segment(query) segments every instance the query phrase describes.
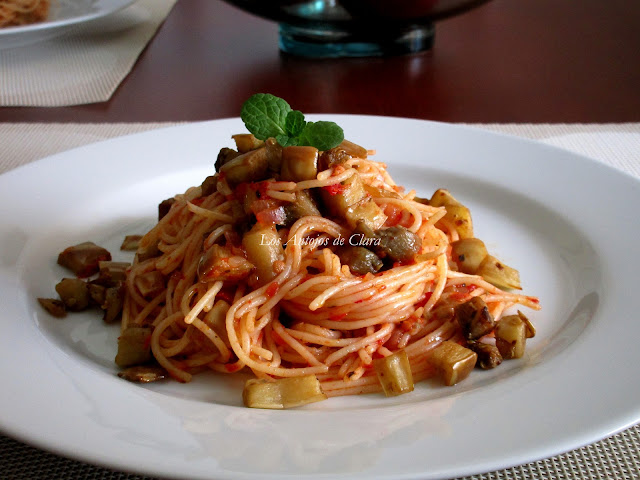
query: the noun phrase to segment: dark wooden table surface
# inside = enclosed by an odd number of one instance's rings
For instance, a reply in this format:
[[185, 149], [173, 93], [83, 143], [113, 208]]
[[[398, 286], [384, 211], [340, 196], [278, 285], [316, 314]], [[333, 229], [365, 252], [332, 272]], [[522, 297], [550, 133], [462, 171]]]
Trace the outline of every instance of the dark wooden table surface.
[[296, 108], [309, 113], [348, 113], [402, 116], [454, 122], [640, 122], [640, 0], [495, 0], [458, 17], [437, 23], [435, 48], [429, 53], [395, 58], [311, 60], [288, 56], [278, 52], [276, 24], [245, 13], [218, 0], [180, 0], [108, 103], [60, 108], [0, 108], [0, 122], [116, 122], [191, 121], [237, 116], [242, 101], [254, 92], [269, 92], [286, 98]]

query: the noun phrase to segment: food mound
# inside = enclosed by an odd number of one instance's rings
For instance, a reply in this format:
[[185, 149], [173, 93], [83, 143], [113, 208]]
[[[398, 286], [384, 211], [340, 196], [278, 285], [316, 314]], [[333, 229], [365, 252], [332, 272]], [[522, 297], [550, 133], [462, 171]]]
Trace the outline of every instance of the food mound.
[[[253, 133], [233, 135], [235, 148], [221, 148], [215, 163], [216, 172], [185, 192], [160, 203], [158, 223], [142, 236], [128, 238], [122, 248], [136, 250], [132, 265], [111, 261], [110, 253], [89, 242], [71, 247], [60, 254], [59, 263], [85, 278], [65, 279], [80, 290], [81, 303], [63, 287], [56, 287], [61, 299], [40, 299], [63, 310], [100, 304], [107, 321], [122, 321], [116, 361], [124, 378], [142, 383], [168, 377], [187, 383], [199, 372], [210, 370], [227, 374], [250, 372], [242, 397], [247, 407], [290, 408], [334, 396], [375, 392], [396, 395], [413, 391], [415, 382], [438, 374], [448, 386], [463, 380], [473, 368], [492, 369], [506, 359], [523, 357], [526, 340], [536, 332], [523, 312], [507, 313], [516, 304], [539, 310], [539, 299], [521, 294], [519, 273], [490, 254], [482, 241], [474, 237], [470, 210], [444, 188], [424, 199], [396, 184], [384, 164], [371, 159], [373, 152], [343, 138], [339, 126], [312, 125], [277, 97], [259, 94], [244, 104], [243, 119]], [[264, 132], [253, 126], [252, 118], [262, 115], [282, 124], [280, 130]]]

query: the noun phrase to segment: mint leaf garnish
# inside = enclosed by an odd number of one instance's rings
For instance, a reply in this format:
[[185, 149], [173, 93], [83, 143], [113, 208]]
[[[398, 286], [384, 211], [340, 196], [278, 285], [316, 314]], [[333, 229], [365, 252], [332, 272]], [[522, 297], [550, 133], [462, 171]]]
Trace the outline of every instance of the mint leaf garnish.
[[285, 124], [287, 116], [292, 109], [286, 101], [270, 94], [259, 94], [252, 95], [244, 104], [241, 111], [241, 118], [250, 132], [257, 138], [261, 140], [265, 140], [270, 137], [275, 137], [286, 133]]
[[285, 129], [288, 135], [294, 137], [299, 136], [302, 132], [306, 124], [303, 113], [297, 110], [291, 110], [287, 115], [285, 122]]
[[333, 122], [325, 121], [320, 121], [316, 122], [307, 122], [299, 138], [300, 145], [306, 145], [313, 146], [322, 151], [328, 150], [340, 144], [344, 139], [344, 134], [343, 129]]
[[295, 137], [290, 137], [286, 135], [280, 135], [276, 137], [275, 137], [277, 142], [283, 147], [294, 146], [298, 145], [298, 139]]
[[259, 93], [251, 96], [242, 106], [241, 117], [246, 127], [256, 138], [263, 140], [272, 137], [283, 147], [296, 145], [305, 146], [312, 146], [322, 151], [328, 150], [340, 144], [344, 138], [344, 132], [336, 123], [327, 121], [306, 122], [301, 111], [293, 110], [285, 100], [270, 94]]

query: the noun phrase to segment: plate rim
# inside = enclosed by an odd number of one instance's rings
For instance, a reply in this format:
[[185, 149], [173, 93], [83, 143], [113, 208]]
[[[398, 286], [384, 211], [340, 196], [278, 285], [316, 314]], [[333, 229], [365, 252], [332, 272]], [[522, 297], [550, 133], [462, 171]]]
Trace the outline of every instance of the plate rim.
[[[494, 132], [471, 126], [450, 124], [425, 120], [378, 116], [345, 114], [339, 115], [310, 115], [310, 117], [339, 119], [349, 117], [366, 117], [381, 121], [405, 121], [416, 122], [434, 125], [438, 125], [447, 129], [451, 127], [468, 131], [471, 130], [484, 136], [509, 138], [534, 145], [538, 148], [542, 147], [555, 151], [560, 151], [573, 157], [579, 158], [581, 162], [586, 160], [595, 168], [603, 167], [613, 175], [620, 175], [633, 182], [636, 186], [640, 184], [637, 178], [627, 172], [622, 171], [597, 160], [577, 154], [571, 153], [556, 147], [545, 145], [535, 141], [521, 138], [513, 135]], [[89, 151], [96, 148], [102, 148], [105, 143], [111, 142], [116, 143], [127, 137], [134, 140], [142, 136], [157, 135], [159, 131], [167, 129], [192, 129], [194, 124], [179, 125], [163, 127], [149, 131], [129, 134], [111, 139], [104, 140], [55, 154], [8, 171], [0, 176], [0, 183], [15, 176], [23, 175], [31, 169], [38, 169], [47, 164], [55, 162], [62, 158], [73, 156], [70, 152], [80, 153], [84, 150]], [[46, 450], [53, 451], [57, 454], [80, 460], [113, 468], [113, 463], [109, 462], [105, 463], [100, 462], [98, 458], [79, 458], [66, 451], [58, 451], [44, 440], [38, 447]], [[230, 118], [194, 123], [203, 126], [227, 121], [238, 122], [239, 118]], [[625, 429], [634, 423], [627, 423], [607, 432], [605, 436], [610, 435]], [[575, 444], [570, 449], [579, 447], [597, 440], [583, 438], [582, 442]], [[32, 444], [37, 444], [32, 437], [24, 439], [12, 432], [12, 436]], [[464, 474], [480, 473], [469, 466], [467, 470], [460, 473]], [[549, 450], [540, 449], [538, 459], [549, 456], [544, 452]], [[638, 420], [639, 411], [633, 413], [634, 422]], [[522, 463], [519, 461], [499, 468], [504, 468]], [[6, 426], [1, 416], [0, 418], [0, 426]], [[141, 473], [148, 473], [148, 470], [137, 470]], [[560, 455], [565, 450], [555, 452]], [[130, 464], [125, 470], [131, 470]], [[236, 478], [232, 475], [224, 478]], [[402, 474], [399, 478], [405, 478]], [[118, 468], [123, 468], [122, 464]]]

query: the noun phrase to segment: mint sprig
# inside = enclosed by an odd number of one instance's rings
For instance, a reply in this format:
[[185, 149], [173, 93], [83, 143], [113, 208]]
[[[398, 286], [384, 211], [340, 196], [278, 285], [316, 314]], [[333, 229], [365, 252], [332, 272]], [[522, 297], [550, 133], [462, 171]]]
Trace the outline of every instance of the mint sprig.
[[306, 122], [301, 111], [295, 110], [283, 99], [270, 94], [259, 93], [251, 96], [242, 106], [241, 117], [246, 127], [257, 139], [264, 140], [273, 136], [282, 147], [298, 145], [315, 147], [322, 151], [331, 149], [340, 144], [344, 139], [344, 132], [336, 123], [327, 121]]

